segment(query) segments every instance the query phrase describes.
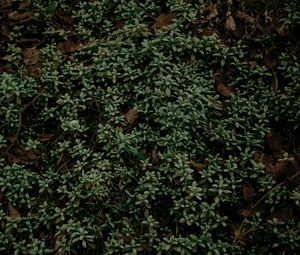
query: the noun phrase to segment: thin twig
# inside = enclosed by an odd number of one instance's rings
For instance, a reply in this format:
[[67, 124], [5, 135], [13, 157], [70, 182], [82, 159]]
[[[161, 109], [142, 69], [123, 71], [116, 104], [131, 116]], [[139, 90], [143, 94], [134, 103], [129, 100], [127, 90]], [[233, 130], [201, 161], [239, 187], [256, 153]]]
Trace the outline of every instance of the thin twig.
[[[250, 211], [251, 211], [257, 207], [272, 191], [277, 188], [281, 186], [285, 183], [286, 183], [286, 179], [285, 181], [283, 181], [278, 184], [270, 190], [258, 200], [255, 204], [250, 207]], [[240, 233], [247, 219], [249, 214], [247, 214], [240, 225], [239, 230]], [[300, 171], [293, 175], [293, 176], [289, 178], [289, 180], [293, 180], [295, 178], [299, 175], [300, 175]], [[232, 246], [234, 246], [236, 244], [238, 237], [237, 235], [236, 235], [233, 242]]]
[[17, 143], [19, 143], [19, 140], [18, 140], [22, 127], [22, 115], [28, 108], [30, 106], [36, 102], [41, 95], [45, 92], [46, 88], [44, 87], [30, 102], [24, 105], [24, 107], [19, 110], [18, 117], [18, 128], [15, 134], [13, 142], [8, 146], [5, 153], [10, 151], [13, 146]]
[[19, 125], [17, 131], [15, 135], [15, 138], [17, 141], [22, 127], [22, 115], [28, 108], [30, 106], [36, 102], [41, 95], [45, 92], [46, 88], [43, 88], [33, 99], [22, 108], [20, 109], [19, 114]]
[[[251, 210], [258, 206], [271, 192], [275, 189], [279, 187], [285, 183], [286, 183], [286, 179], [285, 181], [283, 181], [278, 184], [270, 190], [258, 200], [255, 204], [251, 206], [250, 210]], [[288, 179], [292, 179], [291, 180], [298, 176], [299, 174], [300, 176], [300, 171], [298, 172]]]

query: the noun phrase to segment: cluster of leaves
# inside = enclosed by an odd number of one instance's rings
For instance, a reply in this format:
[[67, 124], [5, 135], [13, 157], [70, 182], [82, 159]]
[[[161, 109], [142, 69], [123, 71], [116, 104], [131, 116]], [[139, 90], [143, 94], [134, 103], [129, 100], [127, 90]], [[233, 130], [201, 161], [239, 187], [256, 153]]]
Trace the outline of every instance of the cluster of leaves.
[[[257, 56], [253, 57], [248, 50], [249, 45], [244, 41], [226, 43], [217, 33], [209, 36], [195, 34], [193, 28], [207, 11], [207, 1], [106, 1], [60, 1], [61, 7], [53, 1], [33, 1], [31, 11], [35, 12], [34, 30], [41, 30], [43, 37], [42, 46], [30, 48], [31, 55], [24, 54], [24, 46], [17, 43], [23, 36], [23, 25], [15, 26], [8, 39], [5, 59], [15, 71], [0, 73], [0, 127], [1, 168], [0, 175], [0, 254], [75, 254], [79, 251], [88, 254], [263, 254], [275, 252], [290, 254], [299, 252], [299, 214], [300, 206], [298, 161], [293, 158], [299, 156], [299, 143], [287, 147], [279, 141], [281, 136], [273, 133], [273, 123], [285, 123], [291, 137], [299, 132], [300, 110], [300, 86], [299, 59], [286, 52], [281, 54], [274, 74], [275, 67], [267, 64]], [[72, 13], [67, 26], [56, 27], [54, 13]], [[278, 35], [269, 34], [265, 40], [259, 35], [255, 43], [262, 45], [276, 39]], [[289, 10], [285, 14], [294, 25], [298, 14]], [[284, 82], [284, 86], [271, 86], [276, 79]]]

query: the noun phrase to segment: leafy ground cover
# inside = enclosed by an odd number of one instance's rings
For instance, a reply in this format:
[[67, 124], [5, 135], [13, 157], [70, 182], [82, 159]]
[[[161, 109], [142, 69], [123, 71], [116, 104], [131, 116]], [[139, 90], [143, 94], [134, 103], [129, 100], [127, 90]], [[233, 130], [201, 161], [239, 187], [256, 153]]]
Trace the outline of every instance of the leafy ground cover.
[[1, 0], [0, 91], [0, 150], [0, 254], [284, 254], [299, 254], [300, 232], [300, 135], [300, 78], [299, 45], [300, 6], [298, 1], [257, 1], [146, 0], [58, 1], [25, 0], [21, 1]]

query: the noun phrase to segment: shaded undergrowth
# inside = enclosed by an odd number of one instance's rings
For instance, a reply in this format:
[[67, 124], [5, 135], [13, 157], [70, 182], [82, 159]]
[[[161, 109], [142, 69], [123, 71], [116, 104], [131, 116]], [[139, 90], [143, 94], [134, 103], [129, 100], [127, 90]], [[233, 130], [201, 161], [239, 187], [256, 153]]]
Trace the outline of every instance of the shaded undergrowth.
[[1, 6], [0, 87], [0, 146], [1, 150], [0, 193], [0, 254], [267, 254], [295, 254], [299, 252], [300, 160], [299, 135], [300, 109], [299, 26], [300, 17], [298, 1], [245, 1], [241, 4], [234, 1], [49, 1], [3, 1]]

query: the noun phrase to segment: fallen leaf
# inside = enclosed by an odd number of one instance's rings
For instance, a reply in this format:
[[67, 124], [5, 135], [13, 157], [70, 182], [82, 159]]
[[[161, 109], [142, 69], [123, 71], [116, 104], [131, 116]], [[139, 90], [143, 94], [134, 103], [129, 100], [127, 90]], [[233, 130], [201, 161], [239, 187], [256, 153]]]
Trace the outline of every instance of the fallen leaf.
[[208, 36], [212, 36], [216, 34], [216, 31], [212, 28], [208, 27], [210, 28], [201, 28], [197, 29], [197, 33], [208, 37]]
[[252, 23], [255, 22], [256, 19], [249, 15], [244, 12], [240, 11], [237, 11], [236, 16], [248, 23]]
[[277, 32], [279, 36], [284, 37], [288, 35], [289, 29], [288, 25], [284, 24], [282, 25], [278, 28], [276, 28], [276, 32]]
[[35, 66], [31, 66], [27, 68], [28, 72], [33, 76], [38, 76], [41, 72], [41, 67], [39, 66], [33, 65]]
[[5, 197], [3, 193], [1, 191], [0, 194], [0, 203], [2, 203], [3, 202]]
[[19, 6], [20, 8], [25, 9], [23, 8], [28, 8], [31, 4], [31, 0], [25, 0], [21, 1], [21, 2]]
[[21, 218], [21, 212], [20, 214], [19, 210], [12, 206], [12, 205], [9, 201], [8, 203], [8, 216], [12, 218], [12, 219], [16, 219]]
[[23, 56], [24, 62], [26, 66], [35, 65], [39, 60], [39, 56], [40, 50], [35, 47], [31, 47], [33, 48], [25, 48], [23, 51]]
[[208, 5], [205, 9], [205, 11], [209, 14], [206, 17], [207, 20], [210, 20], [214, 18], [218, 15], [218, 11], [216, 7], [216, 4], [212, 5]]
[[160, 16], [156, 18], [154, 25], [155, 28], [162, 30], [166, 30], [166, 27], [171, 24], [172, 20], [176, 18], [177, 14], [175, 13], [163, 13], [159, 15]]
[[245, 184], [244, 184], [242, 189], [243, 195], [244, 200], [248, 201], [252, 201], [253, 199], [256, 195], [257, 194], [254, 188], [251, 184], [247, 183]]
[[276, 180], [280, 178], [287, 177], [291, 176], [297, 172], [298, 170], [296, 166], [296, 163], [292, 161], [283, 160], [278, 162], [274, 165], [271, 164], [267, 165], [266, 169], [266, 173], [271, 176]]
[[244, 217], [250, 217], [256, 214], [257, 213], [259, 213], [261, 216], [266, 214], [267, 212], [267, 208], [265, 203], [264, 202], [260, 202], [262, 203], [259, 203], [256, 207], [251, 209], [247, 208], [242, 209], [238, 211], [239, 214]]
[[277, 68], [276, 67], [278, 63], [278, 62], [275, 56], [269, 55], [268, 55], [263, 58], [263, 59], [266, 66], [273, 69], [273, 68]]
[[73, 43], [69, 43], [67, 47], [69, 53], [70, 52], [71, 53], [77, 51], [81, 46], [81, 44], [80, 43], [76, 43], [72, 42]]
[[159, 155], [158, 155], [157, 151], [157, 147], [156, 147], [152, 150], [151, 154], [152, 162], [153, 165], [158, 165], [160, 161]]
[[133, 239], [133, 237], [127, 234], [125, 234], [119, 233], [118, 236], [118, 240], [121, 240], [125, 243], [130, 243]]
[[0, 7], [2, 8], [0, 9], [6, 9], [11, 7], [13, 3], [13, 1], [11, 0], [2, 0], [1, 3]]
[[6, 72], [7, 73], [12, 73], [13, 72], [13, 68], [11, 66], [7, 65], [0, 65], [0, 73]]
[[61, 14], [58, 14], [58, 18], [60, 23], [64, 24], [73, 25], [74, 23], [74, 22], [70, 16]]
[[270, 24], [265, 24], [261, 25], [257, 19], [256, 24], [256, 28], [263, 33], [268, 34], [269, 34], [273, 33], [274, 29], [274, 26]]
[[283, 144], [281, 140], [281, 139], [280, 135], [273, 131], [268, 133], [267, 133], [265, 138], [267, 147], [273, 154], [277, 154], [282, 155], [284, 153]]
[[229, 32], [233, 32], [236, 31], [236, 24], [234, 19], [231, 15], [229, 16], [228, 16], [225, 22], [225, 29], [229, 31]]
[[257, 65], [256, 61], [250, 61], [248, 62], [251, 67], [255, 67]]
[[57, 233], [56, 232], [55, 237], [53, 241], [53, 244], [55, 253], [53, 254], [58, 255], [65, 255], [68, 253], [63, 249], [62, 245], [66, 238], [67, 237], [63, 234]]
[[81, 46], [81, 44], [80, 43], [76, 43], [74, 42], [70, 39], [69, 39], [65, 42], [61, 42], [57, 43], [57, 47], [63, 54], [68, 53], [72, 53], [79, 49]]
[[5, 36], [7, 39], [9, 37], [11, 33], [11, 29], [7, 28], [9, 27], [2, 26], [2, 28], [0, 30], [0, 34], [3, 38], [4, 40]]
[[221, 68], [217, 70], [216, 71], [213, 76], [213, 79], [216, 84], [224, 82], [224, 72], [223, 68]]
[[191, 160], [190, 164], [193, 169], [199, 171], [201, 171], [206, 168], [208, 164], [206, 163], [208, 162], [203, 163], [199, 163], [192, 161]]
[[10, 140], [10, 137], [9, 139], [13, 145], [10, 150], [6, 152], [6, 154], [7, 158], [10, 163], [22, 164], [29, 165], [38, 165], [38, 163], [40, 156], [35, 152], [31, 150], [27, 150], [21, 145], [17, 142], [15, 140], [15, 143], [12, 136]]
[[247, 244], [246, 243], [246, 237], [247, 233], [240, 230], [240, 226], [238, 225], [232, 224], [230, 225], [231, 229], [231, 230], [234, 235], [236, 240], [237, 240], [243, 245]]
[[115, 24], [116, 29], [122, 29], [124, 27], [125, 23], [123, 20], [119, 20], [117, 21], [116, 22], [116, 26]]
[[231, 87], [225, 85], [225, 84], [221, 82], [217, 84], [217, 89], [223, 96], [228, 97], [232, 95], [234, 91], [235, 90]]
[[133, 124], [135, 122], [139, 115], [137, 110], [134, 108], [130, 109], [125, 115], [125, 117], [126, 121], [130, 124]]
[[143, 245], [141, 246], [143, 250], [143, 252], [146, 252], [143, 254], [154, 254], [152, 253], [152, 249], [149, 245], [145, 244], [141, 244]]
[[41, 142], [46, 142], [54, 139], [56, 135], [54, 134], [37, 134], [38, 137]]
[[33, 12], [29, 11], [23, 12], [12, 11], [14, 12], [9, 13], [8, 16], [9, 19], [15, 22], [25, 22], [29, 21], [33, 19]]
[[254, 215], [255, 213], [250, 209], [240, 209], [238, 212], [241, 216], [246, 217], [250, 217]]
[[272, 75], [271, 88], [276, 91], [278, 90], [279, 82], [276, 74], [275, 71], [272, 70]]
[[274, 218], [278, 219], [279, 222], [285, 223], [290, 220], [294, 217], [294, 208], [291, 206], [286, 206], [276, 211], [271, 214], [270, 218]]
[[271, 163], [272, 159], [273, 158], [269, 155], [264, 154], [263, 152], [262, 152], [259, 151], [255, 152], [254, 156], [254, 160], [256, 163], [260, 163], [264, 165], [267, 165]]

